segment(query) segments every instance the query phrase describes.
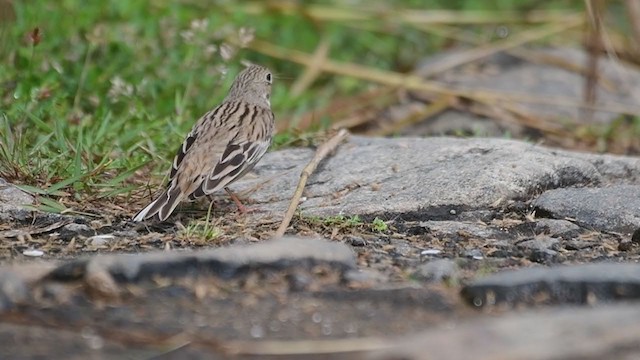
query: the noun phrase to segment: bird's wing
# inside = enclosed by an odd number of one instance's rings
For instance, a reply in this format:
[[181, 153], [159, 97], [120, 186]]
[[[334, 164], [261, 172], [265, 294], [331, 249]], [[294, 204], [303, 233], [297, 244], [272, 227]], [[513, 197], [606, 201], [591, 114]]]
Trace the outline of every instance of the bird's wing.
[[252, 169], [264, 154], [270, 145], [269, 139], [253, 141], [244, 140], [242, 141], [234, 141], [235, 139], [227, 144], [218, 163], [213, 168], [208, 175], [189, 197], [192, 200], [212, 193], [227, 186]]
[[[207, 139], [211, 146], [208, 159], [215, 159], [209, 166], [205, 173], [201, 174], [202, 182], [193, 187], [193, 191], [189, 191], [189, 198], [192, 200], [212, 193], [227, 186], [251, 170], [266, 152], [270, 144], [273, 131], [273, 114], [270, 110], [251, 108], [241, 112], [235, 111], [237, 118], [222, 125], [225, 129], [218, 134], [215, 139]], [[250, 120], [250, 124], [242, 124]]]
[[198, 136], [197, 129], [193, 129], [187, 136], [179, 148], [173, 160], [172, 165], [170, 172], [169, 179], [169, 185], [175, 177], [175, 176], [179, 168], [187, 153], [191, 148]]
[[134, 217], [134, 221], [140, 221], [151, 218], [157, 214], [160, 220], [164, 220], [168, 217], [178, 204], [184, 197], [183, 190], [179, 183], [180, 183], [178, 170], [185, 161], [197, 140], [201, 137], [202, 129], [203, 124], [216, 113], [219, 107], [201, 117], [191, 131], [187, 135], [178, 149], [173, 160], [169, 176], [169, 180], [163, 193], [161, 194], [153, 201], [144, 208]]

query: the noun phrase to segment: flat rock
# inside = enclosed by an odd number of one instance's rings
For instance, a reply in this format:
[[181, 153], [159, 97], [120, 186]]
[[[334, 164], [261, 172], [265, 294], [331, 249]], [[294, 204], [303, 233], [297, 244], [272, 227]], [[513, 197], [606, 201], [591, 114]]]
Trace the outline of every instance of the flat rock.
[[[327, 352], [326, 346], [346, 339], [357, 343], [359, 338], [375, 337], [379, 339], [390, 334], [411, 334], [424, 330], [453, 315], [455, 304], [441, 292], [413, 288], [333, 290], [294, 292], [288, 297], [283, 291], [274, 292], [268, 278], [256, 287], [262, 292], [231, 292], [229, 287], [222, 287], [218, 290], [209, 283], [200, 284], [199, 297], [191, 296], [193, 289], [163, 282], [152, 289], [138, 289], [116, 305], [83, 300], [55, 305], [23, 307], [9, 316], [25, 327], [21, 332], [2, 331], [13, 327], [6, 322], [0, 324], [0, 342], [7, 345], [0, 350], [2, 358], [33, 358], [28, 354], [39, 354], [45, 348], [58, 350], [55, 354], [63, 359], [77, 353], [84, 353], [85, 346], [94, 347], [92, 358], [122, 358], [122, 356], [108, 356], [112, 350], [129, 348], [138, 353], [148, 352], [147, 356], [124, 356], [136, 358], [165, 358], [158, 356], [168, 352], [167, 358], [191, 358], [186, 355], [192, 351], [200, 353], [196, 358], [211, 358], [219, 352], [246, 353], [256, 356], [295, 351], [291, 359], [307, 358], [298, 350], [307, 354], [311, 351]], [[43, 335], [32, 349], [11, 341], [25, 336], [29, 330]], [[77, 336], [46, 337], [46, 332], [38, 331], [44, 326]], [[184, 351], [183, 347], [194, 347], [189, 351]], [[223, 358], [234, 358], [228, 353]], [[305, 346], [296, 347], [297, 341]], [[341, 351], [330, 347], [331, 352]]]
[[452, 238], [463, 238], [474, 237], [484, 239], [502, 239], [508, 236], [506, 233], [488, 225], [475, 222], [453, 221], [422, 221], [419, 225], [429, 230], [434, 236]]
[[414, 360], [427, 359], [470, 359], [480, 360], [501, 359], [506, 360], [527, 359], [531, 360], [544, 359], [634, 359], [640, 357], [640, 325], [637, 320], [640, 315], [640, 306], [635, 305], [612, 305], [595, 308], [569, 308], [527, 312], [472, 320], [447, 327], [438, 327], [418, 334], [408, 339], [391, 342], [392, 349], [374, 352], [367, 359], [385, 360], [396, 359]]
[[[453, 220], [463, 217], [466, 212], [502, 207], [510, 202], [531, 200], [544, 190], [572, 186], [591, 186], [619, 182], [630, 183], [639, 182], [637, 176], [629, 174], [640, 174], [640, 159], [620, 156], [585, 154], [550, 149], [520, 141], [497, 139], [421, 138], [370, 138], [353, 136], [348, 142], [340, 146], [335, 155], [325, 160], [310, 178], [304, 193], [306, 200], [300, 206], [303, 215], [327, 216], [336, 214], [380, 216], [389, 218], [398, 214], [400, 220]], [[259, 188], [249, 196], [255, 202], [260, 203], [256, 207], [277, 218], [282, 216], [296, 187], [301, 170], [313, 156], [313, 151], [306, 149], [288, 149], [267, 154], [256, 169], [257, 176], [248, 176], [233, 185], [234, 190]]]
[[446, 281], [456, 282], [458, 279], [460, 270], [456, 262], [450, 259], [434, 259], [419, 266], [417, 270], [413, 273], [413, 277], [425, 281], [431, 281], [435, 282]]
[[473, 306], [480, 307], [499, 305], [513, 306], [520, 304], [564, 304], [568, 303], [591, 304], [600, 301], [610, 301], [640, 298], [640, 265], [632, 263], [593, 263], [591, 264], [562, 266], [547, 268], [525, 268], [517, 270], [500, 272], [477, 280], [464, 287], [461, 292], [464, 299]]
[[631, 233], [640, 226], [640, 186], [634, 185], [614, 185], [609, 187], [583, 188], [569, 188], [555, 189], [546, 191], [535, 200], [534, 205], [538, 214], [544, 214], [556, 218], [572, 218], [584, 227], [602, 230]]
[[546, 236], [539, 236], [534, 238], [525, 240], [517, 243], [518, 247], [528, 250], [544, 250], [548, 249], [557, 250], [558, 245], [561, 242], [557, 239], [552, 237]]
[[19, 277], [14, 272], [5, 271], [0, 274], [0, 313], [12, 308], [16, 305], [25, 302], [28, 297], [28, 289], [26, 283]]
[[583, 231], [579, 226], [571, 222], [566, 220], [552, 219], [546, 219], [537, 219], [534, 225], [534, 230], [536, 234], [544, 234], [548, 235], [552, 237], [564, 238], [568, 239], [573, 238], [581, 232]]
[[[318, 239], [285, 238], [249, 245], [238, 245], [207, 251], [98, 256], [64, 263], [53, 269], [32, 265], [37, 270], [29, 274], [29, 265], [0, 268], [0, 317], [0, 343], [28, 337], [29, 330], [46, 335], [45, 326], [61, 331], [59, 336], [43, 337], [36, 346], [27, 348], [11, 345], [0, 351], [6, 358], [14, 358], [19, 354], [37, 356], [46, 347], [60, 349], [60, 357], [74, 355], [73, 347], [81, 346], [76, 354], [85, 354], [86, 346], [93, 351], [93, 357], [124, 356], [121, 350], [132, 349], [127, 358], [137, 353], [150, 357], [175, 349], [171, 356], [179, 358], [194, 354], [224, 355], [228, 348], [234, 348], [233, 341], [246, 341], [239, 349], [246, 349], [250, 340], [324, 340], [412, 333], [423, 330], [453, 315], [459, 303], [456, 292], [443, 287], [381, 286], [373, 274], [356, 275], [355, 256], [347, 245]], [[14, 331], [9, 331], [16, 323], [22, 325]], [[115, 283], [118, 293], [109, 293]]]
[[[538, 63], [515, 57], [505, 53], [499, 53], [467, 65], [468, 70], [458, 68], [436, 74], [435, 78], [451, 86], [482, 90], [493, 90], [506, 93], [525, 94], [536, 97], [553, 98], [553, 97], [582, 99], [584, 90], [584, 76], [578, 72], [569, 70], [555, 64], [547, 63]], [[603, 55], [598, 60], [598, 70], [612, 86], [595, 85], [597, 93], [597, 103], [602, 104], [609, 102], [621, 103], [637, 110], [637, 90], [640, 86], [640, 72], [632, 67]], [[565, 118], [585, 120], [578, 106], [562, 106], [551, 104], [540, 104], [521, 102], [515, 106], [537, 117], [559, 119]], [[528, 50], [541, 57], [555, 58], [568, 63], [585, 64], [589, 55], [584, 49], [573, 48], [539, 48]], [[432, 68], [448, 62], [460, 56], [464, 50], [455, 49], [428, 58], [421, 67], [427, 72]], [[592, 118], [594, 122], [609, 123], [619, 115], [612, 112], [595, 111]]]
[[59, 237], [66, 240], [69, 240], [77, 236], [88, 237], [95, 235], [95, 231], [89, 226], [85, 224], [69, 223], [61, 228], [59, 231]]
[[0, 178], [0, 206], [14, 206], [31, 205], [34, 201], [34, 197], [13, 185], [8, 182], [2, 178]]
[[74, 280], [80, 277], [101, 279], [107, 281], [111, 278], [120, 282], [132, 282], [150, 278], [154, 276], [181, 276], [202, 273], [229, 277], [246, 270], [265, 268], [281, 268], [312, 265], [320, 263], [326, 263], [347, 270], [355, 268], [355, 255], [345, 244], [316, 239], [286, 237], [255, 244], [228, 247], [202, 251], [168, 252], [156, 252], [140, 254], [125, 254], [97, 256], [89, 259], [80, 259], [63, 264], [48, 274], [49, 278], [60, 280]]
[[[0, 323], [0, 338], [4, 344], [0, 349], [0, 358], [7, 359], [41, 359], [52, 358], [54, 353], [56, 358], [63, 357], [67, 359], [112, 359], [135, 358], [151, 358], [166, 354], [166, 350], [160, 349], [145, 349], [138, 345], [121, 343], [107, 339], [94, 332], [87, 326], [82, 333], [45, 326], [33, 326], [4, 323]], [[218, 357], [209, 356], [210, 359], [218, 359]]]
[[14, 185], [9, 183], [1, 177], [0, 180], [0, 221], [8, 221], [14, 217], [12, 213], [25, 213], [24, 205], [29, 205], [33, 204], [35, 200], [33, 196], [21, 190]]

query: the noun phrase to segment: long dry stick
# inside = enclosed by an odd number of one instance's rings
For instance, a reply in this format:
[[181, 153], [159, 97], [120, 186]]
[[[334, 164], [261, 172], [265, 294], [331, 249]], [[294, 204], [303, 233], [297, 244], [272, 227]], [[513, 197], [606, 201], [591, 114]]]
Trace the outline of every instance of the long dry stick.
[[[358, 7], [315, 5], [310, 5], [303, 2], [283, 1], [274, 1], [251, 2], [243, 5], [240, 11], [252, 15], [262, 15], [268, 12], [273, 12], [288, 15], [303, 16], [319, 22], [325, 21], [346, 22], [369, 22], [399, 24], [440, 24], [444, 23], [465, 24], [499, 24], [556, 22], [565, 20], [569, 17], [575, 15], [576, 11], [530, 11], [526, 13], [515, 11], [470, 11], [444, 10], [396, 9], [392, 7]], [[236, 5], [233, 10], [239, 10]]]
[[[320, 65], [323, 71], [335, 74], [353, 77], [409, 90], [433, 92], [441, 94], [465, 97], [478, 100], [491, 101], [506, 101], [583, 108], [616, 113], [635, 115], [640, 114], [640, 107], [621, 103], [611, 102], [595, 105], [586, 104], [578, 99], [572, 97], [558, 96], [538, 96], [525, 93], [508, 92], [468, 88], [454, 88], [440, 82], [426, 80], [416, 75], [407, 75], [395, 72], [376, 69], [350, 63], [340, 62], [328, 59]], [[264, 41], [255, 40], [248, 46], [254, 50], [269, 56], [306, 65], [313, 63], [313, 57], [305, 52], [280, 47]]]
[[341, 129], [331, 138], [320, 146], [318, 148], [313, 158], [305, 167], [301, 173], [298, 185], [283, 219], [274, 236], [276, 238], [283, 236], [293, 217], [298, 206], [307, 181], [310, 176], [315, 170], [320, 162], [344, 140], [350, 135], [347, 129]]
[[310, 86], [321, 73], [320, 64], [327, 59], [330, 43], [326, 35], [320, 42], [315, 51], [313, 56], [314, 60], [313, 63], [309, 64], [303, 73], [291, 87], [290, 94], [293, 97], [298, 97]]
[[384, 122], [379, 122], [378, 126], [365, 132], [365, 135], [372, 136], [385, 136], [397, 133], [413, 124], [424, 121], [441, 113], [449, 109], [454, 101], [452, 97], [445, 95], [439, 95], [430, 104], [423, 104], [423, 106], [420, 110], [413, 112], [402, 119], [398, 121]]
[[352, 354], [352, 358], [361, 358], [356, 354], [361, 353], [384, 350], [392, 348], [393, 342], [388, 339], [382, 338], [363, 338], [338, 339], [330, 340], [305, 340], [291, 341], [283, 340], [261, 341], [234, 341], [228, 342], [225, 347], [226, 353], [230, 355], [239, 355], [268, 356], [290, 356], [305, 357], [305, 355], [323, 355], [327, 356]]
[[488, 57], [496, 53], [520, 46], [524, 44], [563, 32], [573, 27], [582, 25], [584, 20], [580, 17], [574, 17], [574, 19], [568, 19], [564, 21], [520, 32], [513, 35], [502, 40], [496, 41], [490, 44], [482, 45], [469, 50], [464, 51], [452, 59], [450, 59], [443, 63], [437, 63], [425, 68], [417, 73], [424, 77], [429, 77], [433, 75], [440, 74], [452, 68]]
[[[552, 66], [582, 75], [586, 75], [588, 72], [587, 68], [580, 63], [563, 58], [562, 56], [535, 50], [531, 50], [524, 47], [504, 48], [504, 51], [508, 54], [526, 61], [526, 62]], [[485, 39], [478, 35], [470, 33], [464, 29], [447, 25], [434, 25], [424, 26], [420, 25], [415, 27], [425, 32], [433, 34], [460, 42], [478, 46], [484, 43]], [[598, 73], [598, 82], [604, 89], [610, 92], [615, 92], [617, 88], [615, 81], [602, 73]], [[498, 40], [497, 45], [504, 46], [504, 44]], [[424, 76], [425, 74], [419, 73]]]

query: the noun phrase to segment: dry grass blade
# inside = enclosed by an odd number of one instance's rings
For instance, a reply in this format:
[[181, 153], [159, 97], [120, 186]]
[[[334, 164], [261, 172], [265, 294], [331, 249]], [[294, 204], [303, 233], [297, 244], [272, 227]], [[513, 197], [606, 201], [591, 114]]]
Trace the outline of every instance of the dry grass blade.
[[[394, 87], [412, 90], [431, 92], [447, 95], [464, 97], [475, 100], [492, 101], [505, 101], [558, 106], [574, 108], [583, 108], [606, 112], [634, 115], [640, 114], [640, 106], [631, 105], [614, 102], [609, 102], [595, 105], [587, 104], [577, 98], [562, 96], [540, 96], [524, 93], [493, 91], [493, 90], [453, 87], [439, 82], [426, 80], [416, 75], [407, 75], [395, 72], [376, 69], [355, 64], [328, 60], [321, 65], [323, 71], [340, 75], [353, 77]], [[313, 56], [300, 51], [280, 47], [264, 41], [256, 40], [248, 47], [269, 56], [306, 65], [313, 63]]]
[[[585, 76], [588, 72], [587, 67], [580, 63], [570, 61], [562, 57], [547, 53], [522, 47], [504, 49], [504, 52], [527, 62], [551, 66], [559, 68]], [[475, 45], [481, 44], [484, 40], [478, 36], [462, 29], [447, 25], [435, 25], [430, 26], [424, 26], [418, 27], [426, 32], [434, 34], [445, 38], [449, 38], [460, 42]], [[616, 91], [617, 87], [614, 80], [608, 77], [603, 73], [598, 73], [598, 84], [602, 86], [605, 90], [612, 92]]]
[[[569, 130], [565, 129], [561, 124], [531, 114], [511, 103], [505, 103], [498, 105], [492, 102], [479, 101], [471, 103], [463, 101], [449, 101], [448, 106], [462, 112], [469, 112], [477, 115], [495, 120], [506, 125], [518, 125], [537, 130], [549, 135], [568, 136]], [[432, 94], [424, 93], [416, 93], [412, 96], [425, 102], [434, 102], [441, 101], [440, 97]]]
[[387, 6], [352, 7], [338, 6], [331, 6], [315, 4], [311, 5], [300, 2], [272, 0], [272, 1], [253, 2], [246, 4], [242, 7], [242, 12], [253, 15], [260, 15], [270, 12], [276, 12], [287, 15], [303, 16], [316, 21], [357, 22], [384, 22], [394, 24], [400, 23], [413, 24], [500, 24], [562, 22], [576, 12], [556, 10], [552, 12], [548, 11], [471, 11], [467, 10], [463, 11], [440, 9], [397, 9]]
[[582, 17], [574, 16], [561, 22], [555, 23], [535, 29], [523, 31], [519, 33], [509, 37], [504, 40], [497, 41], [488, 45], [480, 46], [458, 54], [452, 62], [452, 60], [439, 64], [435, 64], [417, 73], [422, 76], [427, 77], [444, 72], [455, 67], [481, 59], [500, 52], [556, 34], [561, 33], [569, 29], [581, 26], [584, 22]]
[[447, 110], [455, 100], [455, 98], [450, 96], [442, 95], [434, 99], [428, 104], [424, 104], [424, 107], [418, 111], [411, 113], [403, 119], [396, 121], [379, 123], [379, 128], [374, 129], [365, 132], [366, 135], [373, 136], [385, 136], [395, 134], [413, 124], [420, 122], [422, 122]]
[[396, 89], [388, 87], [378, 87], [357, 95], [344, 98], [338, 98], [332, 101], [325, 109], [319, 110], [312, 110], [303, 115], [295, 122], [291, 120], [278, 123], [278, 130], [281, 131], [295, 127], [299, 130], [306, 130], [314, 124], [314, 120], [323, 118], [336, 119], [342, 119], [338, 122], [333, 124], [331, 128], [335, 130], [343, 128], [349, 129], [353, 127], [369, 121], [370, 115], [389, 106], [397, 100]]
[[629, 17], [629, 21], [631, 25], [633, 37], [633, 43], [636, 53], [640, 52], [640, 1], [634, 0], [627, 0], [625, 1], [627, 12]]
[[368, 352], [387, 349], [393, 345], [388, 340], [379, 338], [355, 338], [353, 339], [317, 340], [283, 341], [232, 341], [224, 346], [228, 354], [241, 355], [268, 356], [299, 355], [297, 356], [319, 354], [338, 354], [362, 352]]
[[301, 173], [299, 182], [288, 208], [282, 221], [274, 236], [276, 238], [283, 236], [291, 221], [294, 215], [301, 198], [308, 179], [315, 170], [321, 161], [330, 153], [344, 140], [349, 136], [349, 132], [345, 129], [341, 129], [333, 136], [319, 147], [311, 161], [307, 164]]
[[[590, 20], [589, 25], [589, 30], [586, 34], [586, 46], [588, 54], [588, 62], [584, 93], [584, 101], [588, 104], [595, 104], [597, 94], [598, 60], [603, 47], [602, 40], [602, 19], [604, 2], [600, 0], [586, 0]], [[587, 122], [591, 122], [593, 115], [593, 111], [586, 109], [583, 114]]]
[[[549, 65], [585, 76], [587, 75], [589, 71], [588, 67], [581, 64], [569, 61], [559, 56], [523, 48], [518, 48], [506, 51], [510, 54], [532, 63]], [[603, 73], [599, 72], [595, 74], [597, 78], [597, 83], [609, 92], [614, 92], [618, 90], [615, 81], [607, 76]]]
[[291, 96], [296, 97], [300, 96], [313, 82], [322, 72], [320, 66], [327, 58], [330, 45], [328, 38], [323, 38], [320, 42], [315, 51], [313, 57], [313, 61], [291, 87]]

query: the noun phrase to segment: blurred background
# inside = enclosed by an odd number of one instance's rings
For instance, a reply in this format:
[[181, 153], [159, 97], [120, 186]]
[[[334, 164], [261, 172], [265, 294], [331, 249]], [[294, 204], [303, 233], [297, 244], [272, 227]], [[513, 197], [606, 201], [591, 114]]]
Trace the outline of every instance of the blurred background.
[[277, 77], [271, 102], [279, 125], [274, 147], [316, 145], [334, 129], [347, 128], [357, 134], [381, 136], [486, 136], [522, 139], [550, 146], [589, 151], [636, 155], [640, 150], [639, 96], [640, 86], [640, 1], [571, 0], [426, 0], [376, 1], [358, 0], [326, 1], [135, 1], [89, 2], [77, 0], [39, 1], [0, 0], [0, 177], [60, 200], [49, 204], [52, 211], [64, 209], [66, 200], [128, 198], [141, 187], [161, 182], [176, 149], [198, 117], [220, 102], [243, 63], [254, 62], [273, 68]]

